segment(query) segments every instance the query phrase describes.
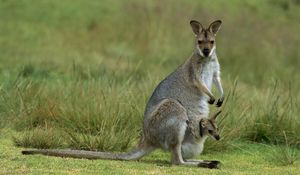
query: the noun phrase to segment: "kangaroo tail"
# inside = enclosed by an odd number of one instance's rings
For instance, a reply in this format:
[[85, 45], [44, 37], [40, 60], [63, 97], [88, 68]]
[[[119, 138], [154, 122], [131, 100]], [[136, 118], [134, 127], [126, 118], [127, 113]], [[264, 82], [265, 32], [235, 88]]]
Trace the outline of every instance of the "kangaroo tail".
[[51, 156], [62, 157], [80, 158], [89, 159], [101, 159], [122, 160], [137, 160], [149, 153], [153, 150], [153, 148], [148, 146], [138, 146], [137, 148], [127, 153], [114, 153], [104, 152], [88, 151], [80, 150], [60, 149], [46, 149], [28, 150], [24, 150], [23, 149], [22, 154], [26, 155], [39, 154]]

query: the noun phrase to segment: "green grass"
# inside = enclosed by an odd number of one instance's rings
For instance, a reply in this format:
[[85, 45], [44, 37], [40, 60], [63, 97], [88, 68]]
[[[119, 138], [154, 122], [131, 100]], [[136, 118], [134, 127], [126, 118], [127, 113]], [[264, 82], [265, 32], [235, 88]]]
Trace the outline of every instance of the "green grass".
[[[98, 160], [90, 160], [66, 158], [60, 158], [37, 155], [33, 156], [24, 156], [19, 152], [23, 149], [15, 147], [9, 138], [12, 133], [8, 130], [0, 130], [2, 134], [0, 141], [0, 169], [2, 174], [86, 174], [228, 174], [232, 175], [249, 174], [300, 174], [300, 169], [299, 168], [300, 164], [299, 161], [293, 162], [295, 163], [284, 166], [278, 163], [282, 160], [278, 159], [270, 158], [272, 153], [282, 154], [277, 146], [267, 146], [260, 144], [231, 143], [234, 145], [234, 149], [206, 154], [197, 158], [208, 160], [220, 160], [222, 163], [221, 169], [217, 170], [213, 170], [200, 168], [179, 166], [171, 166], [169, 162], [170, 154], [160, 151], [156, 151], [140, 160], [141, 161], [120, 161]], [[294, 152], [299, 156], [300, 154], [300, 150]]]
[[[114, 1], [104, 0], [100, 2], [77, 0], [45, 0], [41, 1], [31, 0], [0, 0], [0, 127], [2, 131], [13, 130], [6, 135], [0, 134], [1, 141], [4, 150], [11, 150], [2, 161], [9, 161], [9, 166], [1, 166], [3, 171], [15, 170], [21, 173], [23, 167], [25, 173], [36, 173], [44, 171], [57, 171], [64, 166], [70, 168], [60, 173], [74, 170], [74, 174], [83, 170], [76, 167], [93, 170], [103, 169], [107, 172], [115, 167], [128, 166], [125, 171], [132, 174], [151, 169], [155, 169], [154, 173], [182, 173], [186, 170], [233, 174], [259, 172], [262, 168], [266, 174], [269, 167], [274, 172], [294, 173], [298, 160], [300, 141], [300, 123], [299, 112], [300, 92], [299, 55], [300, 35], [296, 35], [300, 29], [300, 3], [295, 0], [273, 0], [263, 1], [253, 0], [243, 1], [233, 0], [229, 3], [222, 0], [184, 1], [141, 1], [136, 0], [122, 1]], [[219, 171], [202, 170], [178, 167], [158, 166], [154, 163], [72, 160], [50, 158], [59, 161], [48, 169], [38, 162], [43, 159], [46, 163], [48, 158], [39, 156], [25, 157], [17, 154], [22, 148], [14, 147], [53, 148], [68, 148], [109, 151], [126, 151], [138, 142], [142, 127], [144, 108], [156, 85], [186, 59], [190, 56], [193, 49], [193, 34], [189, 25], [189, 19], [196, 19], [207, 25], [213, 20], [222, 19], [223, 23], [217, 38], [217, 51], [222, 70], [222, 79], [226, 96], [223, 112], [218, 121], [222, 139], [219, 142], [208, 140], [205, 150], [205, 156], [222, 160], [225, 168]], [[155, 160], [167, 160], [168, 155], [157, 153], [145, 159], [151, 162]], [[242, 168], [238, 169], [233, 160], [240, 160]], [[135, 173], [130, 170], [142, 164], [142, 168], [137, 168]], [[242, 148], [236, 147], [234, 143], [242, 143]], [[73, 167], [67, 163], [76, 162]], [[214, 94], [218, 97], [218, 93], [213, 89]], [[275, 165], [271, 162], [282, 162]], [[211, 106], [212, 111], [217, 110]]]

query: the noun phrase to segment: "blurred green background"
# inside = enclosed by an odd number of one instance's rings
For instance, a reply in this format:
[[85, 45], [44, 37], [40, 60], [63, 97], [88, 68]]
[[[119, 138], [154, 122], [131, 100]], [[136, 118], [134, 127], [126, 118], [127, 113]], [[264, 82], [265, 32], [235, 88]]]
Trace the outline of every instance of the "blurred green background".
[[55, 0], [0, 0], [0, 116], [1, 128], [11, 128], [17, 132], [13, 137], [16, 146], [43, 148], [69, 147], [78, 149], [120, 151], [126, 150], [137, 142], [142, 127], [143, 113], [146, 102], [157, 84], [190, 56], [193, 50], [194, 35], [189, 25], [190, 19], [196, 19], [206, 26], [214, 20], [221, 19], [223, 23], [217, 37], [217, 51], [222, 70], [222, 78], [226, 95], [223, 116], [219, 122], [223, 139], [219, 142], [208, 142], [206, 151], [211, 151], [229, 148], [233, 140], [257, 142], [271, 144], [288, 144], [299, 148], [300, 141], [299, 102], [300, 76], [299, 72], [300, 62], [300, 33], [300, 0], [256, 0], [238, 1], [209, 0], [197, 1], [150, 0], [142, 1], [137, 0], [119, 1], [104, 0], [98, 1], [70, 0], [59, 1]]

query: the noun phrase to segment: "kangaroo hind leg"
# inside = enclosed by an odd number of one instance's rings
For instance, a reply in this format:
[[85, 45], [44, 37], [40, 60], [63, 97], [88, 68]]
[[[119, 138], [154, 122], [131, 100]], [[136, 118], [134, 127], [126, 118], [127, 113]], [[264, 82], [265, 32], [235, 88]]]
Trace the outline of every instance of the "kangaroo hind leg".
[[175, 146], [172, 150], [172, 156], [171, 163], [177, 165], [193, 166], [198, 167], [196, 166], [200, 167], [202, 167], [198, 165], [201, 164], [197, 161], [185, 161], [182, 157], [181, 148], [181, 144], [179, 144]]

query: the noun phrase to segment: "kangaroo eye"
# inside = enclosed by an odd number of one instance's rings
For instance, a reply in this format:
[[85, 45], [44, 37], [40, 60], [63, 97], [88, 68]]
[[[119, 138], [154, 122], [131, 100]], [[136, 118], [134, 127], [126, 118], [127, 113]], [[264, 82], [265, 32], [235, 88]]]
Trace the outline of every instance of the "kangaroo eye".
[[202, 44], [203, 42], [200, 40], [198, 40], [198, 44]]
[[214, 41], [210, 41], [211, 44], [214, 44]]
[[211, 135], [213, 132], [212, 130], [208, 130], [208, 131]]

